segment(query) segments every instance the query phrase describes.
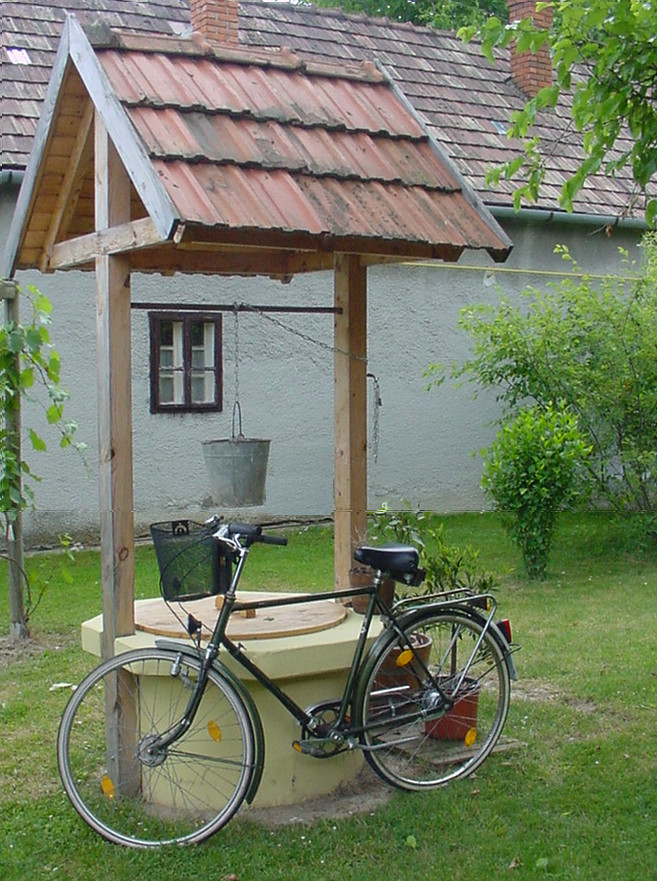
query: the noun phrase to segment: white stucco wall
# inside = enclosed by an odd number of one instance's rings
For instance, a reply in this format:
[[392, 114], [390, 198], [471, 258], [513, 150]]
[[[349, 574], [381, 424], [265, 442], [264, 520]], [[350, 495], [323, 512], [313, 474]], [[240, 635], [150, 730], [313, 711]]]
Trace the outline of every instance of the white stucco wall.
[[[516, 297], [527, 284], [543, 285], [566, 267], [553, 253], [554, 245], [566, 241], [583, 268], [596, 273], [618, 266], [618, 246], [634, 247], [638, 233], [616, 231], [609, 237], [584, 225], [506, 224], [516, 248], [505, 266], [495, 266], [485, 255], [464, 255], [457, 269], [436, 265], [382, 266], [368, 270], [369, 371], [378, 377], [382, 399], [377, 460], [371, 450], [369, 466], [369, 505], [406, 499], [419, 506], [444, 511], [480, 510], [485, 504], [480, 489], [481, 459], [472, 455], [493, 440], [496, 405], [490, 393], [473, 400], [471, 387], [455, 388], [451, 382], [427, 392], [424, 371], [430, 362], [460, 359], [468, 349], [468, 337], [457, 330], [459, 311], [465, 306], [499, 299], [497, 287], [484, 285], [484, 270], [495, 269], [495, 281], [507, 297]], [[262, 316], [240, 314], [240, 392], [246, 436], [272, 439], [266, 505], [248, 513], [274, 515], [328, 515], [333, 508], [333, 389], [332, 316], [279, 314], [274, 319], [302, 335], [294, 334]], [[62, 357], [64, 385], [72, 392], [66, 414], [79, 423], [78, 439], [88, 444], [85, 460], [70, 451], [59, 451], [53, 431], [48, 432], [49, 453], [28, 456], [42, 480], [36, 488], [36, 510], [26, 516], [26, 529], [35, 537], [67, 530], [80, 535], [97, 525], [95, 328], [94, 275], [68, 272], [49, 276], [32, 272], [19, 275], [20, 284], [36, 284], [54, 303], [52, 336]], [[224, 314], [224, 411], [220, 414], [150, 414], [149, 409], [149, 349], [147, 312], [133, 312], [133, 400], [135, 504], [137, 526], [185, 513], [201, 517], [212, 510], [200, 441], [230, 435], [234, 382], [234, 318]], [[296, 276], [288, 286], [268, 279], [132, 276], [133, 301], [247, 302], [253, 304], [332, 306], [332, 273]], [[3, 240], [9, 213], [0, 196], [0, 234]], [[25, 425], [37, 419], [33, 408], [26, 409]], [[371, 430], [373, 385], [369, 382]]]

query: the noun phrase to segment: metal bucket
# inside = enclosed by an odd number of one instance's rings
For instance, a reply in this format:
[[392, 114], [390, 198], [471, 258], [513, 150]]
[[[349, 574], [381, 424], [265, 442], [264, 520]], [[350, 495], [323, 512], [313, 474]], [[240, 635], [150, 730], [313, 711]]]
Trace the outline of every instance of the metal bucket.
[[210, 480], [211, 494], [215, 504], [225, 507], [246, 507], [263, 505], [265, 501], [265, 488], [270, 440], [246, 438], [240, 435], [232, 438], [206, 441], [202, 443], [206, 466]]

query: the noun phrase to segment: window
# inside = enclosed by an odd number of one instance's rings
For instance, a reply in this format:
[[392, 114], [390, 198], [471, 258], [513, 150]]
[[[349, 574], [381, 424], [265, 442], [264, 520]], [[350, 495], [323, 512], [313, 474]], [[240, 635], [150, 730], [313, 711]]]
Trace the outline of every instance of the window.
[[221, 316], [196, 313], [157, 313], [149, 312], [151, 355], [151, 412], [218, 411], [222, 409], [222, 329]]

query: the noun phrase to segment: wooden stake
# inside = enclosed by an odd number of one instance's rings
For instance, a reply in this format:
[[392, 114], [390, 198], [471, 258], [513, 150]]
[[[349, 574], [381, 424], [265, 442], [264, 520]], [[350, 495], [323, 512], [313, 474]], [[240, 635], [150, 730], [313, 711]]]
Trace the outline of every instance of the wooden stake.
[[360, 264], [358, 256], [338, 254], [335, 259], [335, 308], [341, 311], [336, 313], [334, 325], [335, 423], [334, 493], [335, 519], [335, 584], [337, 591], [349, 588], [354, 548], [365, 540], [367, 529], [367, 393], [366, 380], [367, 368], [366, 269]]

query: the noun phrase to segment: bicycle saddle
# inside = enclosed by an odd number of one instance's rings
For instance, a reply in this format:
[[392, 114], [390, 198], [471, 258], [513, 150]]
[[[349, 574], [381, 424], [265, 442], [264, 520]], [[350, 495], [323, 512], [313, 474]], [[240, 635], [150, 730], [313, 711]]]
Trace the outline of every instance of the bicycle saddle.
[[362, 546], [355, 549], [354, 558], [359, 562], [386, 573], [395, 580], [411, 586], [416, 586], [420, 584], [426, 574], [424, 570], [419, 569], [419, 553], [415, 547], [404, 545], [387, 545], [389, 546], [376, 547]]

